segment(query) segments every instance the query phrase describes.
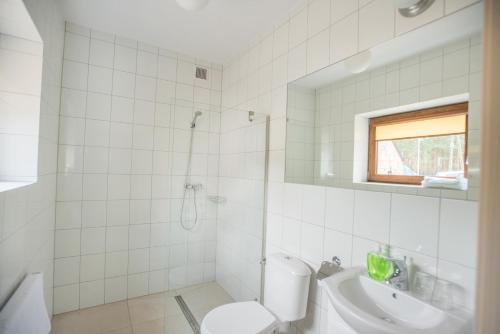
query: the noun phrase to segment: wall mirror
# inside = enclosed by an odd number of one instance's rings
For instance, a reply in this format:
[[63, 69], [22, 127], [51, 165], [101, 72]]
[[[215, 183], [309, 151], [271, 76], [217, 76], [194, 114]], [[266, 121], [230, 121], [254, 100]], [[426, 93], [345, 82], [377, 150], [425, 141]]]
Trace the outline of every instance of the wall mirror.
[[[481, 64], [481, 10], [477, 7], [470, 7], [465, 10], [392, 39], [292, 82], [288, 84], [285, 182], [407, 193], [446, 197], [476, 199], [478, 183], [479, 125]], [[446, 190], [421, 186], [425, 176], [428, 185], [448, 179], [455, 184]]]

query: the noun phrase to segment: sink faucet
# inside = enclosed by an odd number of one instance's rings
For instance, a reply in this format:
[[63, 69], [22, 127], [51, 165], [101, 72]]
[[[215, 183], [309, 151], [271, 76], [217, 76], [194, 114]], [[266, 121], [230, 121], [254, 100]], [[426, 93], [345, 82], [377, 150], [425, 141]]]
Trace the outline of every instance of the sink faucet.
[[399, 290], [405, 291], [409, 291], [409, 278], [407, 265], [405, 260], [393, 259], [389, 259], [392, 263], [394, 268], [393, 273], [390, 277], [386, 279], [386, 283], [394, 287]]

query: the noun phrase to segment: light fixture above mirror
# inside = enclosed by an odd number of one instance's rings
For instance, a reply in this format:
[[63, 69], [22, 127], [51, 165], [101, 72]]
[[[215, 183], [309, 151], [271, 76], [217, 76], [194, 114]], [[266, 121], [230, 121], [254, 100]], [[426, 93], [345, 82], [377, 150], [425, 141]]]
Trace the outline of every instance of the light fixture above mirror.
[[433, 4], [435, 0], [396, 0], [395, 3], [398, 10], [401, 15], [405, 17], [414, 17], [424, 12]]

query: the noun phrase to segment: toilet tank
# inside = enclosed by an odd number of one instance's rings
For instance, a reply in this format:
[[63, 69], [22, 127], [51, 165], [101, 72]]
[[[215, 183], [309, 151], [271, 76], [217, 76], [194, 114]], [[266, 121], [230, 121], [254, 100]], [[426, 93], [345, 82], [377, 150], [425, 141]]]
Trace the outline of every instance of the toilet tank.
[[282, 322], [293, 321], [304, 318], [306, 314], [311, 271], [307, 265], [297, 258], [281, 253], [276, 253], [267, 257], [265, 272], [265, 292], [264, 305], [270, 311]]

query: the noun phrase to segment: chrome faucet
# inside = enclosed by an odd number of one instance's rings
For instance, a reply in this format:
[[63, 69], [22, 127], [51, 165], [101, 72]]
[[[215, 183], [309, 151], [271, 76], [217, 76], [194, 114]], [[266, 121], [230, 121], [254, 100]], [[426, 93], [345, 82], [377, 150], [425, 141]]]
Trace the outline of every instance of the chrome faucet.
[[386, 279], [386, 283], [394, 287], [399, 290], [405, 291], [409, 291], [409, 278], [408, 269], [406, 263], [406, 256], [404, 260], [390, 258], [389, 261], [391, 261], [393, 265], [393, 273], [390, 277]]

